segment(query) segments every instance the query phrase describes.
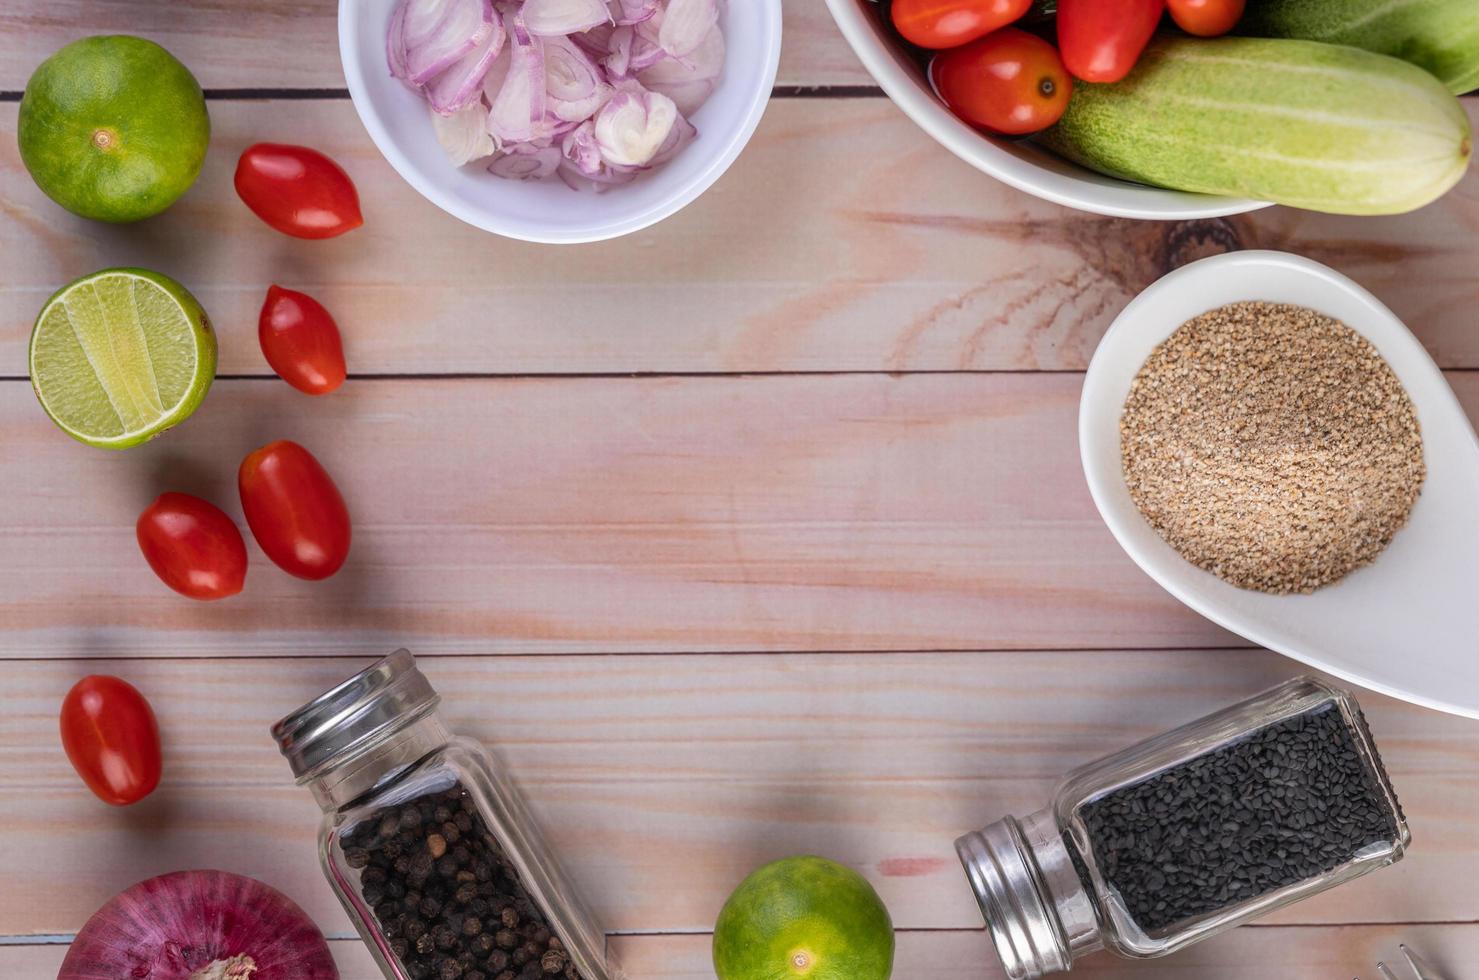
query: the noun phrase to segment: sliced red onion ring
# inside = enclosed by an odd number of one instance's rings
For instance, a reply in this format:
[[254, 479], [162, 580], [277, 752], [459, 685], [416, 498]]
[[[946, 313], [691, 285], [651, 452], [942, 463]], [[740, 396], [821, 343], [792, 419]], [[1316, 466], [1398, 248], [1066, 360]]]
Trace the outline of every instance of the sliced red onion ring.
[[492, 65], [504, 47], [506, 33], [501, 23], [495, 19], [486, 40], [426, 85], [426, 95], [434, 111], [446, 116], [480, 102], [484, 82]]
[[553, 36], [543, 39], [546, 85], [549, 112], [560, 120], [577, 123], [592, 117], [612, 95], [613, 87], [603, 79], [597, 65], [573, 42], [562, 36]]
[[491, 105], [488, 128], [498, 145], [530, 141], [541, 135], [540, 127], [546, 116], [546, 83], [542, 41], [531, 36], [527, 30], [520, 12], [516, 10], [504, 14], [504, 25], [509, 38], [511, 59], [506, 78]]
[[611, 22], [611, 13], [604, 0], [523, 0], [522, 14], [530, 33], [537, 36], [562, 36], [579, 33], [599, 25]]
[[675, 103], [665, 95], [641, 90], [623, 89], [615, 94], [595, 117], [595, 137], [603, 158], [608, 164], [625, 167], [640, 167], [648, 165], [666, 142], [679, 117]]
[[486, 42], [494, 27], [495, 15], [491, 0], [403, 0], [393, 15], [387, 46], [388, 60], [392, 73], [414, 86], [423, 86]]

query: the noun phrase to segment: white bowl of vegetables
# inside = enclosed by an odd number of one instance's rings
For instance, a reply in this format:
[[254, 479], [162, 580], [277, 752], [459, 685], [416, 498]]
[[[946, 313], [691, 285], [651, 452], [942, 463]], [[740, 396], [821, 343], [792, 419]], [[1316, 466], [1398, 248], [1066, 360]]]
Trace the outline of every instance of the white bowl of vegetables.
[[[1106, 215], [1148, 219], [1195, 219], [1240, 213], [1275, 203], [1334, 213], [1385, 214], [1412, 210], [1437, 198], [1461, 179], [1473, 152], [1468, 116], [1454, 95], [1479, 86], [1479, 4], [1472, 0], [1436, 0], [1394, 8], [1383, 0], [1256, 0], [1180, 0], [826, 0], [834, 19], [869, 73], [914, 122], [964, 161], [1014, 187], [1066, 206]], [[1221, 11], [1221, 24], [1196, 23], [1208, 10]], [[1023, 78], [1044, 83], [1034, 102], [1035, 86], [1014, 87]], [[1018, 127], [1008, 111], [1019, 111], [1028, 122]]]
[[338, 17], [341, 55], [352, 101], [377, 147], [400, 175], [434, 204], [474, 226], [514, 239], [555, 244], [601, 241], [640, 231], [673, 214], [703, 194], [736, 159], [755, 130], [771, 94], [780, 55], [781, 0], [341, 0]]

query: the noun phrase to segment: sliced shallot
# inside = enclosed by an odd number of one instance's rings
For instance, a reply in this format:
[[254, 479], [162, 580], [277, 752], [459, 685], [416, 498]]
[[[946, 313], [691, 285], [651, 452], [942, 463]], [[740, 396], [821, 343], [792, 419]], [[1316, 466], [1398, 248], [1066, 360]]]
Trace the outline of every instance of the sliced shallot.
[[521, 13], [516, 11], [504, 15], [511, 53], [507, 76], [491, 107], [487, 126], [497, 144], [524, 142], [539, 138], [546, 113], [546, 81], [542, 40], [531, 36], [524, 25]]
[[719, 22], [726, 0], [398, 0], [390, 17], [386, 56], [392, 74], [423, 95], [431, 109], [433, 134], [455, 167], [485, 159], [490, 174], [517, 179], [559, 178], [574, 188], [603, 190], [626, 183], [676, 157], [698, 134], [688, 117], [699, 110], [718, 84], [727, 52]]
[[603, 79], [597, 65], [575, 44], [563, 35], [543, 38], [546, 89], [549, 112], [561, 120], [578, 123], [593, 116], [612, 95], [613, 87]]
[[432, 123], [438, 142], [454, 166], [460, 167], [494, 153], [496, 149], [492, 135], [487, 131], [487, 111], [479, 102], [447, 115], [431, 112]]
[[413, 86], [423, 86], [486, 42], [494, 27], [495, 14], [491, 0], [402, 0], [393, 15], [387, 53], [391, 72]]
[[639, 167], [648, 165], [667, 141], [679, 117], [675, 102], [661, 93], [626, 89], [615, 94], [595, 117], [595, 137], [603, 158], [608, 163], [616, 166]]
[[492, 65], [504, 47], [506, 33], [501, 23], [495, 18], [491, 23], [491, 29], [481, 45], [475, 48], [425, 86], [428, 100], [437, 113], [448, 115], [480, 102], [484, 81]]
[[524, 0], [521, 12], [530, 33], [537, 36], [562, 36], [579, 33], [601, 24], [610, 23], [611, 13], [604, 0]]
[[717, 22], [719, 13], [717, 0], [670, 0], [664, 11], [658, 37], [660, 46], [673, 57], [682, 58], [697, 48]]
[[725, 43], [722, 31], [715, 25], [700, 45], [684, 59], [667, 58], [659, 61], [636, 75], [637, 80], [646, 88], [666, 95], [673, 99], [682, 115], [689, 116], [699, 109], [712, 93], [722, 72], [725, 58]]

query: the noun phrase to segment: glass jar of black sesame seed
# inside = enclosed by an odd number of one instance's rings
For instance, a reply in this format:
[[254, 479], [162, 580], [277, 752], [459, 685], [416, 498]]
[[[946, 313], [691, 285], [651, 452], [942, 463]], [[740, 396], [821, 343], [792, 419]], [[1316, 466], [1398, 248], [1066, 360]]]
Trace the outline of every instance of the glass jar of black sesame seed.
[[440, 699], [406, 650], [379, 661], [277, 723], [272, 730], [299, 783], [311, 790], [325, 814], [319, 837], [321, 862], [326, 876], [388, 980], [621, 980], [623, 974], [606, 951], [605, 937], [557, 865], [515, 787], [481, 743], [449, 733], [437, 711]]
[[1166, 954], [1400, 859], [1410, 840], [1405, 820], [1356, 701], [1348, 692], [1305, 677], [1083, 767], [1063, 777], [1050, 805], [1024, 819], [1009, 816], [956, 840], [957, 850], [1009, 979], [1024, 980], [1067, 970], [1083, 955], [1105, 948], [1127, 958], [1148, 958]]

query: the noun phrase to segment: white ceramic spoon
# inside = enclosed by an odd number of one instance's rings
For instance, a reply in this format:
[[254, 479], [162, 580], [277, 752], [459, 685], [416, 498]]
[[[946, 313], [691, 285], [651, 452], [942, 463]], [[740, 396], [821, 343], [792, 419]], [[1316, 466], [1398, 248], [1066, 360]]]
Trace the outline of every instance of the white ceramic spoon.
[[[1160, 585], [1200, 614], [1256, 643], [1360, 685], [1439, 710], [1479, 718], [1479, 441], [1448, 383], [1420, 343], [1382, 303], [1351, 280], [1313, 261], [1280, 252], [1242, 251], [1201, 260], [1166, 275], [1131, 302], [1111, 325], [1089, 366], [1081, 401], [1079, 423], [1081, 458], [1096, 507], [1123, 548]], [[1428, 478], [1408, 522], [1374, 563], [1310, 595], [1277, 596], [1239, 589], [1183, 560], [1141, 517], [1122, 479], [1118, 423], [1132, 380], [1152, 350], [1186, 320], [1222, 304], [1255, 300], [1300, 304], [1336, 318], [1365, 336], [1381, 353], [1410, 394], [1421, 424]]]

